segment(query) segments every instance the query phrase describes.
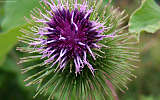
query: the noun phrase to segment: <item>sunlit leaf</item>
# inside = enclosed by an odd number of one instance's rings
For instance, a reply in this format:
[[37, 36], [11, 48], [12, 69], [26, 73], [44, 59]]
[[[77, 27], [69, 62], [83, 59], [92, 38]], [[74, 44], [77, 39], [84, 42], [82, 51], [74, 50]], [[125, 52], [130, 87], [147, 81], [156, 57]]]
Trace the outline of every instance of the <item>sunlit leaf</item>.
[[4, 15], [4, 9], [3, 5], [4, 7], [4, 2], [3, 2], [0, 0], [0, 33], [2, 31], [1, 28], [1, 23], [3, 19]]
[[134, 12], [130, 18], [129, 25], [130, 26], [129, 29], [130, 32], [136, 33], [137, 37], [139, 37], [141, 31], [146, 31], [152, 33], [156, 32], [159, 28], [160, 30], [160, 7], [153, 1], [155, 0], [143, 0], [142, 5]]
[[[3, 8], [4, 8], [5, 13], [4, 14], [4, 19], [2, 20], [1, 31], [4, 32], [0, 34], [0, 63], [1, 65], [3, 61], [4, 62], [6, 54], [8, 53], [17, 42], [17, 40], [16, 36], [21, 33], [19, 33], [20, 25], [23, 25], [27, 22], [24, 20], [24, 16], [29, 16], [29, 14], [31, 10], [39, 5], [39, 1], [37, 0], [7, 0], [6, 1], [4, 0], [5, 4]], [[0, 11], [2, 11], [1, 9]]]
[[10, 31], [0, 34], [0, 65], [4, 62], [5, 58], [5, 57], [7, 54], [14, 46], [17, 42], [17, 36], [20, 35], [19, 29], [20, 31], [21, 27], [27, 27], [27, 25], [23, 25], [21, 26], [20, 26], [10, 30]]
[[4, 7], [5, 11], [5, 15], [4, 15], [5, 17], [3, 21], [2, 22], [2, 30], [5, 31], [14, 27], [18, 25], [20, 25], [26, 23], [25, 19], [24, 21], [24, 16], [29, 16], [31, 10], [39, 5], [39, 0], [12, 0], [12, 3], [11, 0], [6, 0], [5, 6]]

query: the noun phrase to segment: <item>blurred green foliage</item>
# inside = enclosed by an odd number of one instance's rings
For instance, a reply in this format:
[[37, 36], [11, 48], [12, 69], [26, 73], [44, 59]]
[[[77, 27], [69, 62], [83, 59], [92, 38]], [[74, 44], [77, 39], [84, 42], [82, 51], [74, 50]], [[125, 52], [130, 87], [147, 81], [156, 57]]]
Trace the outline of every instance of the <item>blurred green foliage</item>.
[[[30, 13], [32, 9], [40, 6], [38, 1], [40, 0], [6, 0], [4, 7], [4, 13], [5, 11], [4, 16], [5, 18], [3, 20], [1, 25], [3, 30], [1, 31], [6, 31], [18, 26], [19, 25], [25, 24], [27, 22], [24, 20], [24, 16], [29, 17]], [[14, 2], [11, 2], [12, 1]]]
[[0, 29], [2, 33], [0, 35], [0, 64], [4, 64], [3, 63], [5, 59], [6, 54], [14, 47], [17, 42], [17, 37], [20, 33], [19, 31], [21, 28], [26, 26], [26, 21], [24, 20], [24, 16], [29, 17], [30, 13], [30, 12], [33, 8], [38, 7], [40, 6], [38, 0], [33, 0], [35, 1], [29, 0], [1, 0], [0, 3], [0, 9], [1, 7], [0, 13], [1, 19], [3, 18], [2, 22], [0, 19]]
[[120, 93], [121, 100], [160, 100], [160, 67], [159, 69], [160, 61], [160, 52], [159, 54], [160, 46], [160, 32], [158, 32], [153, 35], [154, 34], [143, 34], [140, 39], [141, 57], [141, 62], [139, 63], [139, 67], [135, 72], [137, 76], [138, 76], [136, 80], [135, 80], [129, 84], [129, 91], [126, 91], [125, 95]]
[[[34, 87], [24, 87], [23, 77], [21, 73], [20, 72], [20, 67], [22, 67], [16, 64], [18, 59], [17, 54], [14, 47], [16, 45], [17, 41], [16, 37], [19, 33], [18, 31], [21, 27], [25, 27], [26, 23], [24, 20], [24, 16], [29, 16], [30, 10], [34, 8], [34, 7], [38, 7], [38, 0], [12, 0], [17, 2], [1, 2], [6, 0], [0, 0], [0, 32], [2, 31], [4, 33], [0, 33], [0, 59], [0, 63], [4, 62], [0, 67], [0, 100], [32, 100], [32, 96], [34, 95], [35, 91]], [[136, 69], [135, 73], [138, 77], [137, 79], [133, 79], [134, 81], [128, 84], [129, 86], [129, 90], [124, 94], [120, 92], [118, 92], [119, 94], [120, 100], [160, 100], [160, 67], [159, 69], [160, 61], [160, 32], [155, 32], [154, 30], [155, 34], [142, 34], [141, 39], [140, 37], [141, 62], [136, 66], [141, 66], [137, 69]], [[128, 14], [130, 14], [138, 7], [140, 0], [114, 0], [115, 3], [122, 9], [126, 9]], [[155, 12], [156, 11], [157, 11], [156, 7], [154, 11], [149, 9], [150, 10], [146, 12], [150, 14]], [[45, 100], [46, 98], [42, 96], [43, 97], [39, 97], [35, 99], [37, 100]], [[146, 17], [145, 13], [141, 18]], [[159, 19], [159, 13], [154, 14], [157, 15]], [[159, 1], [160, 0], [156, 0], [158, 4]], [[155, 24], [153, 22], [149, 24]], [[4, 60], [4, 59], [6, 55], [6, 60]]]
[[[35, 95], [35, 88], [33, 87], [28, 87], [30, 88], [24, 87], [24, 84], [23, 79], [24, 79], [20, 72], [20, 66], [17, 66], [16, 61], [19, 58], [16, 58], [16, 54], [14, 50], [12, 51], [8, 54], [7, 59], [3, 65], [1, 66], [0, 67], [0, 100], [32, 100], [33, 98], [34, 93]], [[46, 98], [42, 96], [40, 96], [35, 99], [41, 100], [45, 100]]]
[[16, 45], [17, 41], [17, 36], [21, 35], [20, 34], [19, 30], [23, 27], [23, 28], [29, 26], [27, 24], [25, 25], [19, 26], [12, 29], [6, 32], [0, 34], [0, 42], [1, 40], [0, 45], [0, 65], [3, 64], [3, 63], [5, 60], [7, 53]]
[[1, 28], [1, 24], [3, 19], [4, 13], [4, 2], [1, 2], [3, 0], [0, 0], [0, 32], [2, 31]]

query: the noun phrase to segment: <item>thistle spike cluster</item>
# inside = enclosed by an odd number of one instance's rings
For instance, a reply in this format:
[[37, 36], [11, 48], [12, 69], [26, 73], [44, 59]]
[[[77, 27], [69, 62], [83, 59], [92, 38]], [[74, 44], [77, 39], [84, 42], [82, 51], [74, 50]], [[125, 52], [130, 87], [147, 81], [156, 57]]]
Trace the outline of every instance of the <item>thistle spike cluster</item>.
[[18, 38], [22, 42], [28, 45], [21, 46], [16, 49], [21, 51], [21, 52], [28, 52], [31, 56], [21, 58], [20, 63], [28, 63], [29, 66], [23, 69], [23, 73], [34, 71], [34, 74], [24, 80], [29, 82], [26, 86], [33, 84], [39, 84], [36, 95], [43, 93], [47, 93], [51, 88], [52, 92], [50, 94], [49, 99], [54, 98], [56, 92], [61, 93], [60, 99], [64, 99], [63, 96], [69, 99], [76, 94], [76, 100], [89, 99], [93, 99], [100, 98], [105, 99], [109, 97], [106, 95], [112, 95], [114, 91], [113, 86], [118, 88], [123, 91], [120, 86], [126, 87], [126, 82], [131, 79], [127, 76], [135, 76], [131, 72], [135, 66], [131, 64], [127, 60], [133, 61], [137, 61], [137, 50], [132, 48], [133, 42], [129, 42], [130, 38], [130, 33], [122, 33], [126, 26], [120, 28], [126, 16], [123, 17], [124, 13], [112, 8], [109, 3], [104, 6], [101, 1], [93, 0], [84, 0], [80, 1], [74, 0], [64, 0], [52, 1], [44, 0], [40, 3], [43, 9], [35, 8], [32, 12], [31, 17], [32, 19], [30, 20], [26, 18], [30, 25], [30, 29], [24, 29], [20, 30], [25, 34]]

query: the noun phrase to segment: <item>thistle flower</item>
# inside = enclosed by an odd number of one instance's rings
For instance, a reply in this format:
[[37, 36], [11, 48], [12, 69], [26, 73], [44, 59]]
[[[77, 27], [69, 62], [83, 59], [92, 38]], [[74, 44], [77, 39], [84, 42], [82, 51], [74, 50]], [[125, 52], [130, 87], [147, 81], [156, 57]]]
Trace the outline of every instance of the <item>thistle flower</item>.
[[135, 66], [131, 64], [128, 60], [133, 61], [137, 61], [137, 57], [135, 55], [137, 54], [136, 50], [130, 47], [134, 42], [128, 41], [131, 37], [129, 33], [123, 33], [123, 30], [128, 26], [120, 27], [123, 23], [123, 21], [126, 17], [122, 11], [122, 13], [110, 6], [110, 2], [109, 4], [103, 6], [102, 1], [93, 0], [84, 0], [80, 1], [74, 0], [64, 0], [52, 1], [44, 0], [40, 3], [43, 9], [35, 8], [32, 12], [31, 17], [32, 19], [30, 20], [26, 18], [28, 23], [30, 24], [30, 29], [24, 29], [20, 30], [25, 34], [18, 38], [22, 42], [26, 44], [22, 47], [18, 47], [16, 48], [22, 52], [26, 52], [30, 54], [30, 56], [21, 58], [20, 63], [24, 63], [24, 66], [29, 66], [23, 69], [23, 73], [32, 71], [34, 74], [27, 78], [25, 81], [29, 81], [27, 86], [34, 84], [39, 84], [37, 89], [37, 93], [35, 96], [42, 93], [50, 93], [49, 99], [54, 98], [56, 93], [58, 93], [58, 98], [65, 100], [75, 96], [76, 100], [93, 100], [91, 99], [106, 100], [108, 97], [116, 99], [118, 98], [114, 94], [114, 90], [113, 86], [118, 87], [122, 92], [121, 86], [126, 88], [126, 83], [130, 80], [129, 76], [135, 76], [131, 72]]

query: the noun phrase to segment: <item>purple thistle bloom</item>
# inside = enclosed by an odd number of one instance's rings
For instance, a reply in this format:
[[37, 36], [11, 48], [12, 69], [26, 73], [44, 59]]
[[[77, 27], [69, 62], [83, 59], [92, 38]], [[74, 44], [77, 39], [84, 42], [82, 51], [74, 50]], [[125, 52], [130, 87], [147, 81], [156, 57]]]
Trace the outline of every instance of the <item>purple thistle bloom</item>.
[[[19, 36], [19, 41], [23, 42], [20, 47], [17, 47], [17, 50], [24, 52], [31, 56], [22, 57], [19, 63], [24, 63], [23, 65], [28, 67], [22, 69], [23, 73], [33, 71], [30, 76], [25, 79], [26, 85], [27, 86], [35, 84], [38, 84], [36, 96], [43, 93], [49, 93], [49, 99], [47, 100], [54, 98], [56, 93], [62, 94], [58, 98], [58, 100], [65, 99], [70, 100], [70, 96], [75, 96], [75, 100], [96, 100], [96, 97], [101, 98], [100, 100], [108, 100], [107, 95], [112, 96], [116, 99], [114, 87], [119, 88], [123, 93], [123, 88], [128, 89], [126, 85], [130, 80], [130, 76], [135, 77], [131, 72], [136, 66], [131, 63], [131, 61], [137, 61], [137, 49], [132, 46], [136, 43], [131, 40], [131, 33], [124, 33], [127, 26], [123, 26], [124, 21], [127, 16], [124, 16], [125, 12], [120, 12], [119, 9], [114, 9], [110, 6], [111, 0], [109, 0], [109, 3], [104, 6], [102, 0], [58, 0], [57, 2], [53, 0], [42, 0], [41, 5], [41, 9], [37, 8], [33, 9], [31, 16], [32, 19], [26, 19], [28, 23], [29, 27], [25, 28], [20, 31], [24, 33], [20, 38]], [[51, 93], [48, 92], [51, 90]]]
[[51, 0], [53, 2], [52, 3], [45, 1], [44, 0], [45, 4], [50, 5], [51, 11], [47, 11], [50, 16], [51, 17], [49, 17], [41, 12], [41, 10], [39, 10], [40, 12], [40, 16], [42, 16], [42, 19], [36, 18], [33, 14], [32, 16], [33, 20], [38, 23], [43, 23], [46, 27], [39, 28], [38, 32], [36, 33], [40, 35], [39, 39], [35, 38], [35, 42], [29, 44], [32, 46], [38, 47], [41, 46], [41, 48], [36, 48], [40, 50], [42, 49], [43, 50], [42, 55], [43, 53], [42, 59], [47, 57], [49, 59], [45, 60], [45, 64], [50, 63], [52, 63], [51, 67], [54, 67], [55, 64], [59, 63], [59, 66], [55, 69], [64, 69], [69, 61], [73, 60], [75, 65], [75, 74], [80, 73], [86, 64], [91, 71], [93, 75], [95, 70], [92, 65], [88, 62], [87, 58], [87, 54], [91, 55], [94, 60], [96, 59], [95, 55], [92, 49], [96, 48], [98, 49], [102, 47], [103, 46], [98, 45], [97, 43], [104, 38], [106, 38], [115, 37], [112, 35], [104, 35], [103, 32], [107, 30], [107, 27], [102, 23], [96, 21], [90, 20], [90, 14], [93, 13], [93, 9], [87, 7], [87, 2], [83, 2], [83, 6], [82, 4], [77, 4], [77, 0], [75, 0], [75, 4], [73, 4], [73, 9], [70, 10], [69, 7], [68, 3], [62, 4], [60, 0], [58, 0], [58, 4], [57, 5]]

